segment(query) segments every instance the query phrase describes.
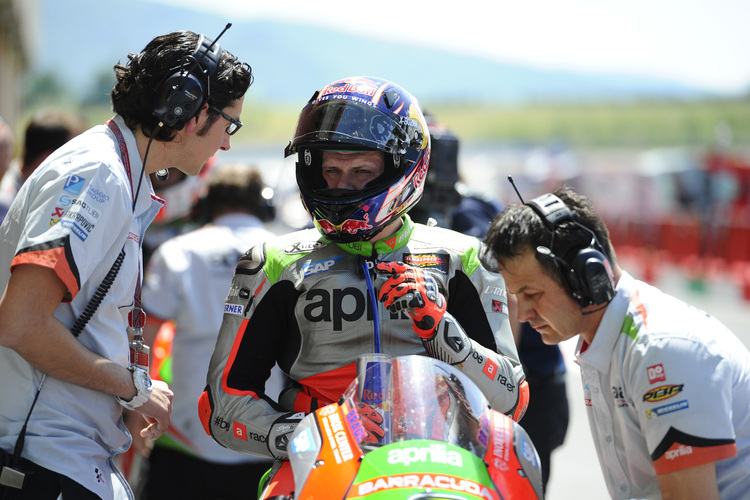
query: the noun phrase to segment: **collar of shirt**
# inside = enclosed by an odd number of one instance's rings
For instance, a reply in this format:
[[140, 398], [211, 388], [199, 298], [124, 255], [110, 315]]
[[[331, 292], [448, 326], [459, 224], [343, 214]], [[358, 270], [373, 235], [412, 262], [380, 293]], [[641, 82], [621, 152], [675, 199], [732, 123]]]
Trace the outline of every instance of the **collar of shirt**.
[[158, 201], [162, 206], [165, 202], [156, 196], [149, 177], [143, 173], [144, 168], [133, 132], [129, 129], [120, 115], [115, 115], [112, 119], [117, 125], [122, 135], [126, 145], [130, 169], [130, 181], [133, 191], [139, 189], [139, 181], [141, 177], [145, 177], [140, 183], [140, 189], [135, 209], [136, 216], [140, 215], [152, 208], [152, 200]]
[[366, 257], [371, 257], [374, 255], [382, 255], [390, 253], [406, 245], [409, 241], [414, 228], [414, 224], [408, 215], [405, 214], [402, 218], [403, 222], [401, 226], [394, 234], [374, 242], [368, 241], [359, 241], [348, 243], [336, 243], [340, 248], [349, 253]]
[[584, 363], [603, 373], [609, 373], [611, 355], [625, 320], [630, 299], [636, 284], [635, 279], [623, 271], [616, 288], [616, 294], [613, 300], [609, 303], [595, 334], [592, 343], [584, 347], [585, 343], [580, 337], [576, 350], [576, 358], [579, 363]]

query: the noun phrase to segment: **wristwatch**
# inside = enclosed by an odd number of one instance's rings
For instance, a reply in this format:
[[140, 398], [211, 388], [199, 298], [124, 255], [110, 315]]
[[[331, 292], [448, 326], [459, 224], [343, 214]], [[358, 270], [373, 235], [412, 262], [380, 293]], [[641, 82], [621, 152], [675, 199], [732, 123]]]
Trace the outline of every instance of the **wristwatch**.
[[135, 397], [129, 401], [124, 400], [118, 396], [115, 397], [119, 404], [128, 409], [133, 410], [143, 405], [150, 397], [152, 390], [152, 382], [149, 374], [145, 369], [134, 367], [130, 367], [129, 369], [132, 373], [133, 382], [137, 390], [137, 393]]

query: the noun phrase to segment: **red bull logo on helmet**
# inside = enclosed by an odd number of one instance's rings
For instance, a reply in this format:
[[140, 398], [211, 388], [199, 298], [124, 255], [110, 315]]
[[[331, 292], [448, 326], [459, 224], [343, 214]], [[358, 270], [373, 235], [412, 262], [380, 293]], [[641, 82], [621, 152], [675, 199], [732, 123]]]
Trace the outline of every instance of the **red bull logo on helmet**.
[[363, 219], [348, 219], [339, 225], [334, 225], [327, 220], [321, 219], [316, 221], [320, 228], [327, 234], [338, 232], [341, 232], [351, 234], [357, 234], [358, 232], [373, 229], [373, 227], [369, 222], [369, 214], [365, 214]]
[[318, 99], [325, 97], [327, 95], [339, 93], [354, 93], [371, 97], [374, 96], [380, 84], [377, 82], [365, 79], [357, 79], [355, 80], [342, 80], [334, 83], [322, 89], [319, 93]]
[[353, 219], [349, 219], [344, 222], [341, 226], [341, 231], [351, 234], [355, 234], [362, 230], [368, 230], [374, 228], [369, 222], [369, 214], [364, 214], [364, 220]]

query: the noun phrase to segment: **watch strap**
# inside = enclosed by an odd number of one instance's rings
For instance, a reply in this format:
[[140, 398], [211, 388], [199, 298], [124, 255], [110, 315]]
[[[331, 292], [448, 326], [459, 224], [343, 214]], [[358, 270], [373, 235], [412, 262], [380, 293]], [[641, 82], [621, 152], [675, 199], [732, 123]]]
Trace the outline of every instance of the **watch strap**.
[[143, 405], [150, 397], [152, 390], [152, 383], [149, 373], [145, 370], [136, 367], [132, 367], [128, 369], [131, 371], [134, 384], [137, 390], [137, 394], [129, 401], [124, 400], [118, 396], [115, 397], [119, 404], [128, 409], [134, 410]]

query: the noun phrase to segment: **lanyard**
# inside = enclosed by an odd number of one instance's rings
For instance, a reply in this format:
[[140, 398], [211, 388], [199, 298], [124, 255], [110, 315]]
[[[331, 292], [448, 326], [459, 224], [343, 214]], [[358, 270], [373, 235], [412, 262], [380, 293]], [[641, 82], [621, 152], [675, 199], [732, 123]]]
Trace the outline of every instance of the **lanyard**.
[[[144, 366], [148, 369], [148, 346], [144, 346], [142, 336], [146, 318], [145, 312], [142, 311], [140, 257], [139, 255], [138, 268], [138, 273], [134, 295], [134, 304], [132, 310], [128, 313], [129, 332], [133, 337], [130, 348], [130, 362], [137, 365]], [[129, 157], [124, 137], [119, 127], [111, 118], [107, 123], [107, 125], [116, 137], [120, 151], [121, 158], [131, 187], [131, 195], [133, 206], [133, 212], [135, 212], [135, 205], [139, 193], [136, 193], [133, 188], [132, 176]], [[143, 172], [138, 184], [138, 192], [140, 191], [141, 181], [144, 174]]]

